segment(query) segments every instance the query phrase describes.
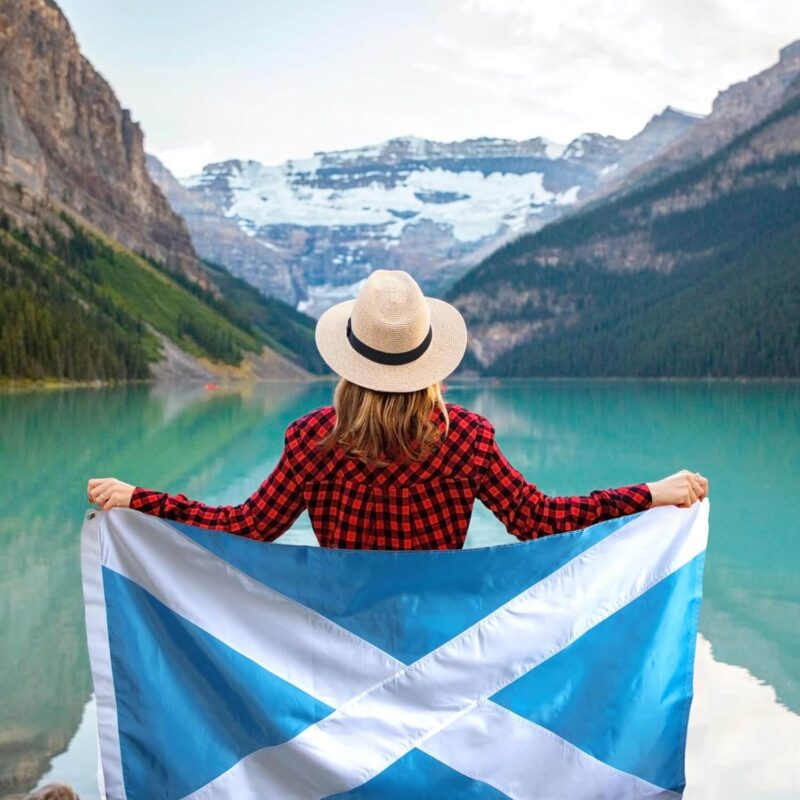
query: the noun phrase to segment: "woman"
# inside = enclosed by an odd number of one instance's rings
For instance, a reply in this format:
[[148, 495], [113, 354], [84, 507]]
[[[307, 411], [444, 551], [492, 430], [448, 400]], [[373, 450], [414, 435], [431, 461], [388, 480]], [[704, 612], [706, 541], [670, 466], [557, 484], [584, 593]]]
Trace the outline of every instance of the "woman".
[[328, 308], [316, 325], [316, 342], [323, 358], [341, 378], [334, 394], [334, 406], [317, 409], [291, 423], [286, 431], [284, 450], [274, 470], [251, 497], [238, 506], [210, 506], [184, 497], [136, 487], [111, 478], [91, 479], [88, 485], [88, 498], [106, 510], [116, 506], [269, 542], [282, 535], [305, 508], [322, 547], [390, 549], [439, 549], [462, 548], [475, 498], [481, 500], [517, 538], [524, 540], [571, 530], [659, 505], [689, 506], [707, 495], [709, 482], [701, 475], [684, 470], [662, 480], [591, 492], [588, 496], [560, 497], [546, 496], [509, 464], [497, 445], [492, 424], [478, 414], [443, 400], [441, 383], [461, 362], [468, 337], [464, 320], [451, 304], [425, 296], [411, 276], [403, 271], [376, 270], [367, 280], [357, 298]]

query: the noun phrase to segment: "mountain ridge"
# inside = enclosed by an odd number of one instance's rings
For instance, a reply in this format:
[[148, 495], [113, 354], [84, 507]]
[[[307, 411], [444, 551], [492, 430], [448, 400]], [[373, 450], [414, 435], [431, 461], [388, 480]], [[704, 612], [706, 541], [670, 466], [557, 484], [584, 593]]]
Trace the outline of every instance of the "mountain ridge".
[[631, 141], [594, 133], [583, 134], [564, 146], [541, 137], [519, 140], [484, 137], [442, 143], [413, 136], [403, 136], [356, 148], [318, 153], [307, 159], [292, 159], [270, 167], [253, 160], [231, 159], [206, 165], [200, 174], [179, 181], [152, 155], [148, 162], [152, 174], [174, 207], [186, 220], [198, 251], [261, 289], [318, 316], [330, 303], [352, 297], [372, 268], [402, 268], [410, 272], [429, 293], [436, 293], [478, 261], [488, 250], [527, 229], [540, 227], [585, 193], [591, 193], [615, 164], [623, 172], [664, 148], [665, 142], [697, 122], [697, 117], [665, 108]]
[[[788, 264], [800, 207], [800, 63], [796, 75], [781, 85], [782, 104], [769, 103], [772, 110], [720, 147], [710, 155], [653, 180], [644, 180], [627, 190], [594, 201], [540, 231], [501, 248], [453, 286], [447, 297], [463, 311], [470, 325], [470, 352], [485, 372], [506, 375], [577, 374], [651, 374], [647, 371], [686, 369], [691, 375], [772, 374], [770, 364], [780, 364], [790, 375], [799, 373], [797, 332], [786, 309], [794, 309], [800, 319], [800, 295]], [[649, 339], [671, 345], [689, 328], [704, 342], [704, 360], [679, 359], [663, 350], [648, 368], [641, 354]], [[762, 328], [770, 344], [740, 364], [725, 343], [725, 325], [731, 338], [741, 337], [743, 320]], [[715, 292], [711, 276], [735, 284], [747, 298], [752, 281], [752, 305], [741, 307], [738, 319], [729, 317], [716, 305], [726, 293], [722, 284]], [[688, 275], [708, 292], [706, 308], [697, 307], [685, 284]], [[775, 287], [782, 287], [782, 296], [758, 281], [759, 247], [768, 255], [759, 272], [773, 275]], [[696, 318], [704, 311], [717, 322], [706, 331]], [[627, 354], [618, 350], [610, 331], [616, 331], [630, 348]], [[659, 317], [659, 311], [680, 295], [689, 314], [680, 304]], [[625, 316], [648, 303], [652, 314], [638, 310], [635, 324]], [[784, 249], [768, 249], [767, 242], [779, 235]], [[609, 358], [597, 349], [600, 338], [615, 355]], [[774, 319], [766, 312], [769, 297], [777, 311]], [[780, 348], [788, 350], [788, 357], [775, 355]], [[656, 318], [669, 330], [658, 330]], [[742, 339], [741, 352], [750, 352]], [[549, 356], [558, 352], [560, 363]]]
[[800, 71], [800, 39], [780, 48], [777, 62], [753, 76], [734, 83], [718, 93], [712, 104], [712, 111], [676, 140], [659, 156], [630, 171], [623, 181], [612, 183], [601, 196], [610, 192], [623, 191], [646, 182], [650, 182], [713, 154], [774, 110], [783, 102], [783, 95]]

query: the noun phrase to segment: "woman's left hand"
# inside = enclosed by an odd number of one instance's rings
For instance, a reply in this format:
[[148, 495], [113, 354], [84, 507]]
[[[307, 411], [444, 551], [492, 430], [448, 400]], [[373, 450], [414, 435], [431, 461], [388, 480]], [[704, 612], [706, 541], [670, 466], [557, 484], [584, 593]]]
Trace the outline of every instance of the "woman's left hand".
[[114, 507], [129, 508], [133, 492], [135, 488], [134, 486], [120, 481], [114, 478], [94, 478], [88, 480], [87, 494], [89, 501], [94, 503], [104, 510], [108, 510]]

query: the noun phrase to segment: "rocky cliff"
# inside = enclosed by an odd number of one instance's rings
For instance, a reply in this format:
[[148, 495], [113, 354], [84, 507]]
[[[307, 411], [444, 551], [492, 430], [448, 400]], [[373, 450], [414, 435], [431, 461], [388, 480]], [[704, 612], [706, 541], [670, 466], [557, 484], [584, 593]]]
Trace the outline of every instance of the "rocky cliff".
[[197, 380], [282, 377], [302, 378], [324, 369], [313, 342], [313, 320], [280, 302], [264, 297], [247, 284], [197, 257], [184, 221], [175, 213], [147, 170], [141, 128], [121, 106], [110, 86], [83, 56], [67, 20], [54, 2], [43, 0], [0, 0], [0, 379], [122, 380], [126, 379]]
[[83, 56], [67, 20], [54, 2], [47, 0], [0, 0], [0, 378], [44, 380], [209, 379], [304, 377], [323, 368], [313, 342], [313, 320], [276, 300], [264, 297], [248, 285], [197, 257], [184, 221], [175, 213], [147, 170], [141, 128], [121, 106], [110, 86]]
[[669, 109], [653, 118], [641, 133], [627, 141], [594, 133], [583, 134], [564, 147], [539, 137], [521, 141], [487, 138], [445, 143], [405, 136], [351, 150], [318, 153], [313, 157], [268, 167], [253, 161], [233, 160], [207, 165], [199, 175], [176, 181], [154, 158], [149, 161], [151, 173], [176, 209], [186, 220], [199, 254], [222, 264], [269, 295], [277, 296], [315, 316], [336, 301], [352, 297], [373, 268], [402, 268], [411, 271], [429, 293], [437, 293], [502, 243], [557, 218], [574, 203], [591, 196], [610, 176], [624, 174], [658, 153], [697, 122], [697, 117]]
[[[66, 208], [132, 249], [202, 279], [196, 256], [185, 224], [172, 209], [146, 170], [142, 130], [127, 109], [122, 108], [111, 87], [82, 54], [68, 21], [55, 3], [44, 0], [0, 0], [0, 183], [20, 188], [36, 202]], [[7, 201], [6, 210], [22, 221], [26, 209]]]

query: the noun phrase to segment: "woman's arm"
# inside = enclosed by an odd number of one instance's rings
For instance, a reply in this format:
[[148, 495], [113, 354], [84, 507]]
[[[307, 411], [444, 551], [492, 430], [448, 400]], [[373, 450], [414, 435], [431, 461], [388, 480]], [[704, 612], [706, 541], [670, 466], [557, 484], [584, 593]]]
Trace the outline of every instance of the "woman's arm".
[[639, 483], [612, 489], [594, 491], [585, 496], [549, 496], [544, 494], [509, 463], [495, 441], [493, 428], [489, 425], [489, 436], [485, 437], [483, 447], [484, 451], [483, 473], [477, 496], [500, 520], [511, 534], [522, 540], [579, 529], [601, 521], [635, 513], [657, 505], [668, 504], [662, 501], [667, 497], [664, 484], [675, 477], [653, 484]]
[[222, 530], [249, 538], [271, 541], [277, 538], [291, 526], [305, 507], [302, 482], [293, 458], [295, 450], [290, 427], [287, 431], [284, 450], [275, 468], [254, 493], [240, 505], [211, 506], [188, 498], [182, 494], [175, 495], [125, 484], [115, 479], [93, 479], [89, 481], [88, 494], [90, 501], [98, 503], [104, 510], [115, 506], [129, 507], [149, 514], [205, 528]]

